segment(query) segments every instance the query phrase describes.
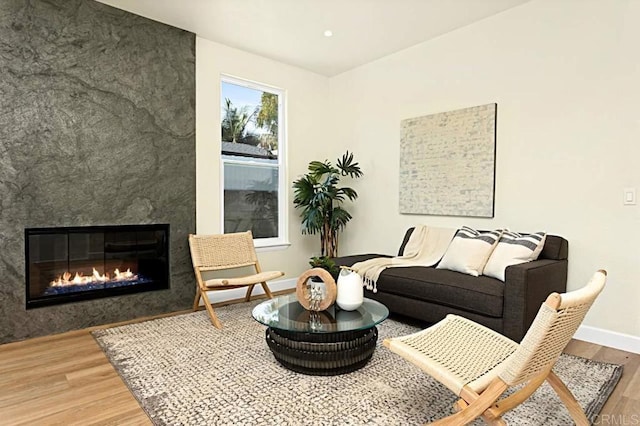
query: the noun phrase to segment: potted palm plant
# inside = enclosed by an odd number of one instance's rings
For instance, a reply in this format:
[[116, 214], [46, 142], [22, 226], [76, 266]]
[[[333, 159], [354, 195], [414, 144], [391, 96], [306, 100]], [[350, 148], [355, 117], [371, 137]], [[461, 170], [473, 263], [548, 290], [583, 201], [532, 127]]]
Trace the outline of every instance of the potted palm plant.
[[337, 160], [336, 166], [327, 160], [323, 162], [317, 161], [310, 162], [308, 168], [309, 172], [299, 178], [293, 182], [295, 207], [302, 210], [300, 214], [302, 221], [301, 228], [303, 234], [320, 234], [321, 242], [321, 256], [336, 257], [338, 249], [338, 236], [352, 217], [350, 213], [341, 206], [346, 199], [352, 201], [358, 198], [357, 191], [349, 187], [338, 187], [341, 177], [360, 178], [363, 174], [357, 162], [354, 162], [353, 155], [347, 151], [342, 157]]

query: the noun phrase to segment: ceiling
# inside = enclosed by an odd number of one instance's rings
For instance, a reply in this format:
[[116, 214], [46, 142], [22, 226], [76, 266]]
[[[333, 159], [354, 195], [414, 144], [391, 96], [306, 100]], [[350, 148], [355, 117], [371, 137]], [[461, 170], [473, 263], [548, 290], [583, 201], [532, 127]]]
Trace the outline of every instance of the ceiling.
[[[180, 0], [97, 0], [103, 3], [177, 27], [193, 32], [204, 38], [328, 76], [333, 76], [364, 64], [522, 4], [530, 0]], [[328, 38], [323, 35], [325, 30], [332, 30], [333, 36]]]

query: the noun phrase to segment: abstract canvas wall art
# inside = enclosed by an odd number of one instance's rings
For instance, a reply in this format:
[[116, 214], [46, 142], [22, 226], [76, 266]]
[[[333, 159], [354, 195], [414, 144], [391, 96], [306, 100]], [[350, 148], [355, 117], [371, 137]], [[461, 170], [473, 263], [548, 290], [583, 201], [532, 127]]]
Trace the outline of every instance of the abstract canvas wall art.
[[399, 195], [400, 213], [414, 214], [478, 217], [494, 217], [494, 207], [496, 134], [497, 104], [493, 103], [479, 106], [407, 119], [401, 121]]

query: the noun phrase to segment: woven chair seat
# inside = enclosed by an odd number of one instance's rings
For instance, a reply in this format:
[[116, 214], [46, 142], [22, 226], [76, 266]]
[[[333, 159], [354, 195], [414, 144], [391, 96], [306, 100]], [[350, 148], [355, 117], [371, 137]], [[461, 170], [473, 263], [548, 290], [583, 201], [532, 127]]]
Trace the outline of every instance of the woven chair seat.
[[410, 335], [389, 339], [389, 348], [405, 358], [442, 383], [458, 396], [465, 384], [478, 393], [484, 390], [489, 384], [503, 369], [505, 360], [515, 352], [519, 344], [494, 331], [460, 316], [449, 314], [446, 318], [426, 329]]
[[284, 273], [280, 271], [265, 271], [257, 274], [242, 277], [230, 278], [219, 278], [207, 280], [204, 283], [207, 288], [230, 286], [245, 286], [249, 284], [254, 284], [257, 282], [269, 281], [280, 277], [284, 275]]

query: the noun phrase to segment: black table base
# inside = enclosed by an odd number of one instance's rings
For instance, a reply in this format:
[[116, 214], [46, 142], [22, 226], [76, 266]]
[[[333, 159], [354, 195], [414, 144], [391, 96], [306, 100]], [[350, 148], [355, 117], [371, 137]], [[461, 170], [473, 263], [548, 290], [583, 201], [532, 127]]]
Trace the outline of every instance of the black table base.
[[345, 374], [362, 368], [371, 358], [375, 349], [378, 336], [378, 331], [376, 326], [368, 329], [330, 333], [315, 333], [286, 331], [270, 328], [266, 329], [266, 342], [277, 360], [285, 367], [293, 371], [310, 375], [324, 375], [322, 376]]

